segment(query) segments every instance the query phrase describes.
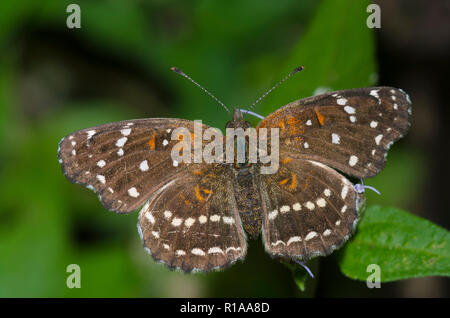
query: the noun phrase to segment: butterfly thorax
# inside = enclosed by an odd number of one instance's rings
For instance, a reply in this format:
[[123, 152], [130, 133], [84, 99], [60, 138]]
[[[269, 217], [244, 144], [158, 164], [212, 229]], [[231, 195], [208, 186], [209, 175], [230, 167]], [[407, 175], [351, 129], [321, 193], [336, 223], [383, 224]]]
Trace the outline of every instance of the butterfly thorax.
[[[236, 137], [233, 142], [234, 144], [234, 167], [237, 169], [246, 168], [252, 165], [250, 164], [248, 159], [249, 157], [249, 139], [247, 135], [241, 142], [244, 142], [245, 153], [245, 157], [243, 161], [238, 161], [238, 142], [240, 141]], [[235, 130], [242, 129], [245, 133], [245, 130], [251, 127], [251, 124], [244, 119], [242, 113], [239, 108], [235, 108], [233, 115], [233, 119], [226, 124], [226, 129], [231, 128]]]
[[[258, 165], [252, 164], [248, 162], [248, 154], [249, 150], [247, 137], [245, 140], [245, 162], [238, 162], [236, 156], [237, 145], [235, 144], [235, 153], [234, 163], [232, 167], [234, 178], [233, 182], [235, 198], [242, 223], [244, 229], [252, 238], [256, 238], [260, 233], [262, 225], [262, 215], [261, 202], [256, 175]], [[226, 128], [241, 128], [244, 130], [251, 127], [249, 122], [245, 121], [240, 110], [235, 108], [233, 116], [233, 120], [227, 123]]]

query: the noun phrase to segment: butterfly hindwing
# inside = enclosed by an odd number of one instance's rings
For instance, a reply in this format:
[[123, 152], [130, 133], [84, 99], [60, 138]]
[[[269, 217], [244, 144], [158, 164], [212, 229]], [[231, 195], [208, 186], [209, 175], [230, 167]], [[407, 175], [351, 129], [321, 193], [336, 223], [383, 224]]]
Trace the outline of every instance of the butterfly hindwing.
[[224, 165], [214, 164], [191, 164], [192, 169], [181, 173], [169, 181], [153, 194], [141, 210], [138, 227], [141, 234], [144, 245], [155, 259], [173, 268], [180, 269], [186, 272], [197, 271], [208, 271], [229, 266], [238, 259], [244, 258], [246, 251], [246, 238], [240, 221], [236, 204], [232, 190], [231, 182], [230, 169]]
[[[178, 127], [185, 127], [193, 133], [193, 121], [177, 119], [156, 119], [131, 120], [107, 124], [81, 130], [64, 137], [60, 142], [58, 152], [59, 160], [65, 175], [70, 181], [81, 184], [95, 191], [98, 195], [103, 205], [109, 210], [124, 213], [133, 211], [140, 206], [147, 200], [151, 193], [157, 190], [163, 182], [189, 166], [184, 163], [174, 162], [171, 158], [171, 149], [179, 140], [172, 140], [172, 131]], [[202, 130], [209, 127], [203, 125]]]
[[392, 143], [403, 136], [407, 131], [410, 125], [409, 118], [411, 110], [409, 97], [406, 93], [399, 89], [388, 87], [372, 87], [346, 90], [328, 93], [293, 102], [279, 109], [260, 122], [258, 128], [280, 127], [280, 149], [291, 153], [302, 158], [318, 161], [357, 177], [364, 178], [376, 175], [384, 166], [387, 152]]
[[306, 260], [312, 257], [320, 255], [327, 255], [340, 246], [351, 236], [358, 220], [359, 211], [364, 202], [364, 197], [355, 191], [352, 183], [336, 171], [318, 162], [292, 158], [287, 155], [282, 155], [280, 162], [280, 168], [277, 174], [261, 176], [261, 190], [264, 212], [263, 228], [262, 233], [266, 251], [274, 257], [298, 258]]

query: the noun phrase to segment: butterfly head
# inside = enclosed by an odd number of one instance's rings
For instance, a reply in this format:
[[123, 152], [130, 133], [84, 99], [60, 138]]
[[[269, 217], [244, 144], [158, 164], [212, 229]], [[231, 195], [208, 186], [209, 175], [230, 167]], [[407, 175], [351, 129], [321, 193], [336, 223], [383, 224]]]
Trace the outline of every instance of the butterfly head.
[[233, 119], [226, 124], [226, 128], [241, 128], [245, 130], [246, 128], [250, 128], [251, 126], [251, 124], [245, 120], [241, 111], [239, 108], [235, 108], [233, 112]]

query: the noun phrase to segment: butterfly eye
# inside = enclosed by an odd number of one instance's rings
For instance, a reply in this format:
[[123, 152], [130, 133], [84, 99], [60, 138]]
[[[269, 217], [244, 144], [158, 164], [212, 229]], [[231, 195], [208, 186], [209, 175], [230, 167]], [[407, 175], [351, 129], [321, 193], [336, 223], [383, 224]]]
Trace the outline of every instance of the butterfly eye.
[[228, 121], [226, 124], [226, 128], [235, 128], [233, 124], [233, 121]]

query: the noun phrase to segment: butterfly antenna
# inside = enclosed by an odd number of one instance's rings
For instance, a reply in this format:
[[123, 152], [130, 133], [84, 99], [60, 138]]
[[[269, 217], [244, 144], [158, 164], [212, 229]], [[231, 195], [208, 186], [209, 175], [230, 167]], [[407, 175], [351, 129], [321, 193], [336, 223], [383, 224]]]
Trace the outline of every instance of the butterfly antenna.
[[250, 110], [258, 103], [275, 89], [281, 84], [288, 79], [293, 75], [298, 72], [304, 69], [304, 67], [303, 66], [299, 66], [292, 71], [286, 76], [282, 79], [275, 85], [265, 93], [252, 104], [248, 109], [249, 110]]
[[211, 97], [223, 107], [229, 114], [230, 112], [230, 111], [227, 106], [223, 103], [211, 93], [187, 75], [182, 71], [176, 67], [171, 67], [170, 69], [174, 72], [184, 77], [190, 81], [201, 89], [207, 94]]

